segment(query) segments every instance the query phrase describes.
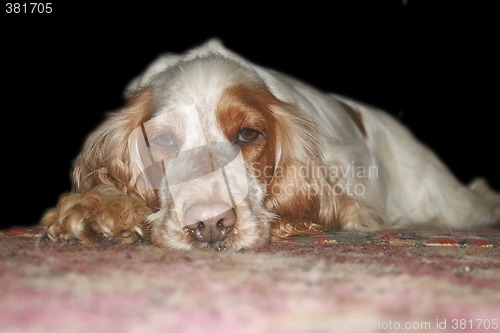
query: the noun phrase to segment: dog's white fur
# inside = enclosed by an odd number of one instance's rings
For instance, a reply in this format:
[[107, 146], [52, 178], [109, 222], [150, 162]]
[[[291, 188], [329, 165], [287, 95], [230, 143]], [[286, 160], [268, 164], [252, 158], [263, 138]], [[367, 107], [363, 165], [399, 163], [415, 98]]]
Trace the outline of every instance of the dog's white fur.
[[[75, 163], [73, 174], [73, 193], [64, 195], [54, 209], [49, 210], [42, 221], [52, 239], [77, 239], [87, 242], [106, 240], [132, 242], [142, 238], [161, 246], [178, 248], [207, 247], [234, 249], [259, 247], [268, 243], [272, 236], [284, 237], [296, 234], [313, 233], [332, 228], [336, 229], [369, 231], [391, 228], [427, 227], [457, 229], [492, 225], [500, 220], [500, 195], [491, 190], [483, 179], [478, 179], [469, 186], [462, 185], [433, 152], [419, 142], [402, 124], [385, 112], [342, 96], [323, 92], [287, 75], [259, 66], [228, 50], [217, 40], [210, 41], [183, 54], [166, 54], [155, 60], [140, 77], [134, 79], [126, 89], [128, 105], [114, 114], [90, 136]], [[239, 202], [209, 202], [219, 184], [214, 179], [175, 194], [181, 199], [176, 204], [161, 169], [157, 178], [158, 187], [140, 174], [154, 160], [168, 160], [170, 152], [158, 152], [141, 142], [140, 136], [151, 130], [151, 137], [159, 129], [174, 131], [181, 148], [198, 147], [209, 142], [224, 142], [240, 145], [249, 189], [247, 198]], [[227, 230], [229, 236], [222, 240], [207, 243], [193, 236], [182, 216], [192, 207], [205, 212], [221, 205], [234, 208], [236, 223]], [[235, 140], [244, 126], [259, 130], [259, 137], [248, 144]], [[172, 118], [172, 110], [181, 110], [186, 106], [194, 112], [181, 112]]]

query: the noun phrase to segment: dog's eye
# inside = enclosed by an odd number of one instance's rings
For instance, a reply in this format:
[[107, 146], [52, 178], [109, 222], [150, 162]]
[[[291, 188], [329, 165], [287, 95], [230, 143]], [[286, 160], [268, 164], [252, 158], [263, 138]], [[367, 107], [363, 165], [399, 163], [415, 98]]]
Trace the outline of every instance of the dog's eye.
[[243, 128], [238, 134], [238, 140], [239, 142], [248, 143], [253, 141], [257, 139], [261, 134], [257, 131], [253, 129], [249, 128]]
[[154, 135], [151, 141], [152, 144], [163, 149], [173, 150], [177, 150], [178, 145], [177, 141], [175, 137], [169, 133], [159, 133], [155, 135]]

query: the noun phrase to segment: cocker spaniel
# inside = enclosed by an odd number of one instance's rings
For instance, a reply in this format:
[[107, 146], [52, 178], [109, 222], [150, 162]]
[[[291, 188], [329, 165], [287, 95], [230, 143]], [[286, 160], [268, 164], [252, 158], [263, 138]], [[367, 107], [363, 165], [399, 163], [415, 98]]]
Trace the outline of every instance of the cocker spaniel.
[[87, 139], [72, 169], [72, 192], [63, 194], [56, 206], [45, 213], [41, 222], [47, 229], [47, 235], [54, 240], [78, 240], [85, 243], [108, 241], [123, 243], [146, 241], [158, 246], [181, 249], [206, 248], [239, 250], [264, 246], [272, 240], [295, 235], [318, 233], [327, 230], [375, 231], [385, 228], [406, 228], [422, 226], [449, 228], [467, 228], [491, 225], [500, 220], [500, 195], [491, 190], [484, 180], [478, 179], [468, 187], [459, 183], [433, 152], [416, 140], [408, 130], [387, 113], [338, 95], [323, 92], [283, 73], [259, 66], [232, 52], [215, 39], [181, 54], [167, 54], [156, 59], [141, 76], [133, 80], [126, 89], [126, 106], [111, 114]]

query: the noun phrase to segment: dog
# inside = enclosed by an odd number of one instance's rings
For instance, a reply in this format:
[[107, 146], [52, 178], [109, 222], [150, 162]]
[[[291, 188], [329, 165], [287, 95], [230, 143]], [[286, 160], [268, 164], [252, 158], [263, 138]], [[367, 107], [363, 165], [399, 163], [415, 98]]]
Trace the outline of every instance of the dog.
[[384, 111], [336, 94], [323, 92], [293, 77], [255, 64], [226, 48], [220, 40], [212, 39], [181, 54], [164, 54], [153, 61], [140, 76], [132, 80], [125, 90], [126, 106], [114, 112], [88, 137], [74, 163], [72, 171], [72, 191], [61, 196], [56, 206], [45, 213], [41, 221], [49, 238], [56, 241], [105, 242], [129, 243], [146, 242], [164, 248], [234, 250], [253, 249], [265, 246], [272, 241], [296, 235], [315, 234], [330, 230], [375, 231], [384, 229], [429, 227], [450, 229], [484, 227], [500, 221], [500, 195], [490, 188], [484, 179], [477, 179], [468, 186], [461, 184], [433, 152], [417, 140], [408, 129]]

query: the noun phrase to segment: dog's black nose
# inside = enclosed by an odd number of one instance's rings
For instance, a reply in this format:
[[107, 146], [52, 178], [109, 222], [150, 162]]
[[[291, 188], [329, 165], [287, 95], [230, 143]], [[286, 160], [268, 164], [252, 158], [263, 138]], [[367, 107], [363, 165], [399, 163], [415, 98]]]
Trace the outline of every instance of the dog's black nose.
[[[186, 210], [184, 221], [188, 230], [190, 230], [198, 241], [205, 242], [212, 244], [224, 240], [229, 236], [231, 229], [236, 224], [237, 217], [234, 209], [230, 208], [224, 211], [225, 204], [216, 204], [214, 205], [196, 205], [192, 206]], [[223, 211], [222, 213], [216, 215], [216, 213], [221, 211]]]

